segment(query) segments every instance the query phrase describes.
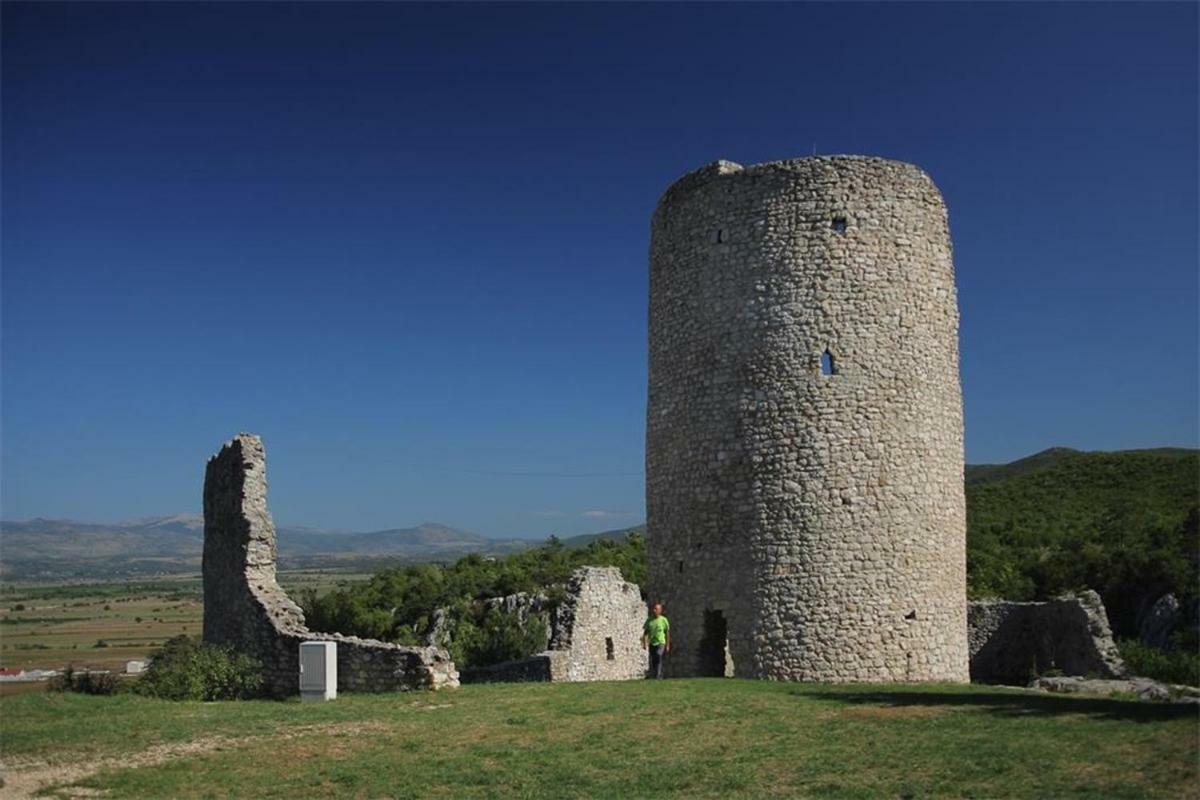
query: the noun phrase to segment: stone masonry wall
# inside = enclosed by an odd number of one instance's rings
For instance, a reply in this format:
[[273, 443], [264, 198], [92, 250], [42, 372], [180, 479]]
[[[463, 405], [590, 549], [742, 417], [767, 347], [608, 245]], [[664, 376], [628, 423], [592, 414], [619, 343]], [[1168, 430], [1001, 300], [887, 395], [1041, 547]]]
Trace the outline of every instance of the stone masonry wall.
[[407, 647], [335, 634], [309, 632], [301, 610], [276, 583], [276, 531], [267, 506], [265, 450], [259, 437], [243, 433], [231, 440], [207, 464], [204, 489], [205, 526], [203, 560], [204, 606], [203, 641], [232, 647], [263, 661], [265, 691], [278, 697], [299, 692], [298, 648], [301, 641], [337, 641], [338, 690], [371, 692], [458, 686], [458, 676], [444, 649]]
[[553, 612], [550, 622], [552, 634], [547, 650], [532, 657], [485, 667], [463, 669], [463, 682], [632, 680], [645, 677], [648, 655], [641, 645], [642, 628], [646, 618], [646, 608], [637, 585], [624, 580], [617, 567], [582, 567], [574, 572], [566, 587], [567, 597]]
[[972, 680], [1024, 685], [1034, 675], [1055, 669], [1067, 675], [1118, 678], [1127, 676], [1127, 670], [1113, 639], [1101, 599], [1096, 592], [1088, 590], [1077, 596], [1068, 595], [1044, 602], [1012, 602], [1000, 600], [971, 602], [969, 610], [970, 671]]
[[[646, 469], [649, 600], [661, 600], [672, 625], [674, 648], [666, 668], [671, 675], [723, 674], [731, 660], [736, 676], [807, 681], [964, 681], [968, 680], [962, 413], [957, 340], [958, 315], [946, 209], [936, 185], [916, 166], [875, 158], [839, 156], [795, 159], [746, 167], [722, 160], [681, 178], [665, 192], [653, 217], [650, 259], [649, 362]], [[832, 374], [824, 374], [823, 360], [832, 360]]]
[[617, 567], [582, 567], [574, 572], [567, 586], [567, 600], [557, 609], [554, 633], [549, 649], [567, 651], [565, 681], [627, 680], [644, 678], [647, 667], [647, 651], [640, 645], [647, 610], [637, 585], [624, 580]]

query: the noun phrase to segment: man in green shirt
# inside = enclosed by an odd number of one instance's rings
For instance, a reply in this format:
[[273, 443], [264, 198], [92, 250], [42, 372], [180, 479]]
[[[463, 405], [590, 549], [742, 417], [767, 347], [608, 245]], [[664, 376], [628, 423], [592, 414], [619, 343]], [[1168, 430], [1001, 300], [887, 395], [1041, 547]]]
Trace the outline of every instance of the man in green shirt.
[[652, 607], [651, 617], [644, 624], [643, 646], [648, 646], [650, 655], [650, 667], [652, 676], [657, 679], [663, 679], [663, 655], [670, 651], [670, 627], [668, 619], [663, 615], [663, 609], [661, 603], [655, 603]]

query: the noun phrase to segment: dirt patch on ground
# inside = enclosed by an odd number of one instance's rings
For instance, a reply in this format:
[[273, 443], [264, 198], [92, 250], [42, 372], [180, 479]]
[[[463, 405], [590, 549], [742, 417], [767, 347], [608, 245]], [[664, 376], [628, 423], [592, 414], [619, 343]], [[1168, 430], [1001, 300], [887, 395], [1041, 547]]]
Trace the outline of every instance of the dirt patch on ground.
[[234, 747], [243, 747], [249, 742], [286, 741], [311, 736], [350, 736], [387, 729], [387, 725], [378, 721], [304, 725], [281, 729], [270, 735], [233, 737], [223, 736], [206, 737], [185, 742], [157, 745], [136, 753], [82, 762], [55, 764], [43, 762], [28, 762], [6, 765], [3, 772], [4, 781], [1, 794], [10, 800], [30, 798], [51, 787], [67, 797], [87, 798], [104, 796], [104, 792], [86, 787], [77, 787], [72, 785], [105, 770], [143, 768], [181, 759], [203, 755]]

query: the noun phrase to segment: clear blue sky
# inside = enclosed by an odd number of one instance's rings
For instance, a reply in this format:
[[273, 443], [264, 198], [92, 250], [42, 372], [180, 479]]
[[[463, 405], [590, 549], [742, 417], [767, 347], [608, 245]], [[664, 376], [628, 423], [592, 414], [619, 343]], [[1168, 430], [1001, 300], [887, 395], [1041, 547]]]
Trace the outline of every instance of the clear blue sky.
[[962, 362], [969, 462], [1004, 462], [1053, 445], [1105, 449], [1198, 444], [1197, 9], [1196, 4], [669, 5], [3, 4], [2, 515], [97, 520], [198, 510], [205, 459], [238, 430], [257, 432], [267, 441], [274, 516], [283, 523], [370, 529], [434, 520], [491, 535], [573, 534], [642, 521], [648, 224], [659, 193], [680, 174], [720, 157], [748, 164], [818, 152], [872, 154], [919, 163], [939, 182], [950, 208], [962, 314]]

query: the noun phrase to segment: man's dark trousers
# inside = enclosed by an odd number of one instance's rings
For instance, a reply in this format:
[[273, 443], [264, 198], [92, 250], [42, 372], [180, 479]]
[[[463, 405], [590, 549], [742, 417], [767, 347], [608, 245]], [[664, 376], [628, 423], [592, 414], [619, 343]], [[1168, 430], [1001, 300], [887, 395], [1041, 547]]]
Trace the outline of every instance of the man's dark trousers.
[[663, 658], [665, 650], [665, 644], [651, 645], [649, 649], [650, 653], [650, 669], [652, 677], [659, 679], [663, 679]]

